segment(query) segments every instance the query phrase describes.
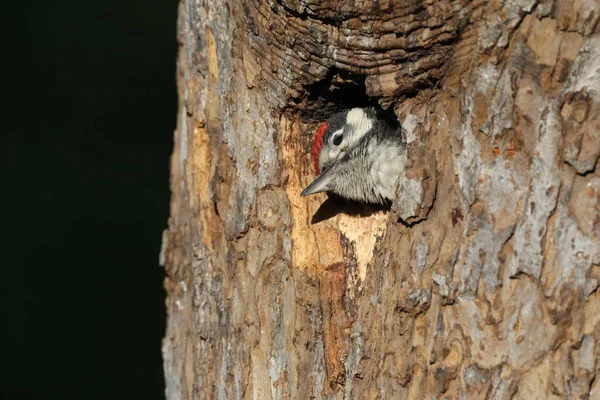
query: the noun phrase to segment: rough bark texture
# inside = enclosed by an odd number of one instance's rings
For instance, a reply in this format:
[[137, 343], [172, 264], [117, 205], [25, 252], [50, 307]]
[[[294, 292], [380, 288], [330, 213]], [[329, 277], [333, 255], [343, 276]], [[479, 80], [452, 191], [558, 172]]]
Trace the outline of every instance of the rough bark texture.
[[[583, 399], [600, 397], [600, 212], [600, 5], [595, 0], [407, 0], [403, 1], [235, 0], [230, 1], [186, 0], [180, 4], [178, 74], [180, 106], [172, 164], [172, 206], [161, 258], [166, 270], [168, 326], [163, 348], [168, 399], [376, 399], [486, 398], [491, 399]], [[405, 130], [411, 165], [398, 184], [397, 198], [389, 211], [348, 203], [321, 195], [300, 199], [300, 191], [313, 177], [309, 153], [315, 123], [340, 108], [377, 104], [395, 113]]]

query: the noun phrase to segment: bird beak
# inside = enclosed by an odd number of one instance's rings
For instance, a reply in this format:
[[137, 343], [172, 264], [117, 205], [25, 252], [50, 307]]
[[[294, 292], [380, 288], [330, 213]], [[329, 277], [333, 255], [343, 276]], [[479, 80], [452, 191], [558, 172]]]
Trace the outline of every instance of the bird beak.
[[303, 197], [314, 194], [330, 190], [332, 184], [334, 175], [331, 167], [319, 174], [301, 193], [302, 198]]

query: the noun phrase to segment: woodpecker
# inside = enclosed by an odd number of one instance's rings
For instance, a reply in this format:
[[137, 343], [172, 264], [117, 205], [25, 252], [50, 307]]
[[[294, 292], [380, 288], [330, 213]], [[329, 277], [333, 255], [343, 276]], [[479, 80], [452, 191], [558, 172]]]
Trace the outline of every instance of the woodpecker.
[[312, 152], [314, 166], [317, 177], [302, 191], [301, 196], [306, 196], [325, 191], [332, 192], [344, 198], [364, 203], [386, 204], [394, 199], [398, 177], [405, 169], [406, 161], [406, 146], [403, 140], [401, 128], [392, 126], [374, 108], [354, 108], [335, 114], [322, 124], [315, 134]]

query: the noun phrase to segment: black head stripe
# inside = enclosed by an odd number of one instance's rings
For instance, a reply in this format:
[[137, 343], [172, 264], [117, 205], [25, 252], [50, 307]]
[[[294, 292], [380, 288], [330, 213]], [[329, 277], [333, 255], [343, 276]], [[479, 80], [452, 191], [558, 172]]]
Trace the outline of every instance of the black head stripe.
[[324, 143], [329, 143], [332, 134], [337, 131], [343, 128], [346, 122], [346, 116], [347, 112], [342, 112], [335, 114], [329, 118], [328, 123], [328, 128], [324, 136]]

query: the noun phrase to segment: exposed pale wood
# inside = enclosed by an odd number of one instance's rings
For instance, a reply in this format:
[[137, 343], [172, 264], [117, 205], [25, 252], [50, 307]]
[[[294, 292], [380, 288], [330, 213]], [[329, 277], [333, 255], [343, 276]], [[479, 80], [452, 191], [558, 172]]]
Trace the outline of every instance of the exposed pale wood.
[[[600, 341], [600, 186], [600, 3], [593, 0], [388, 1], [240, 0], [221, 2], [186, 0], [180, 4], [178, 78], [180, 106], [172, 164], [171, 216], [161, 257], [166, 273], [168, 325], [163, 349], [168, 398], [341, 399], [467, 398], [508, 399], [599, 398]], [[399, 183], [397, 199], [389, 210], [344, 203], [323, 195], [300, 199], [299, 192], [313, 177], [309, 153], [314, 124], [339, 108], [377, 104], [397, 115], [405, 130], [411, 164]]]

